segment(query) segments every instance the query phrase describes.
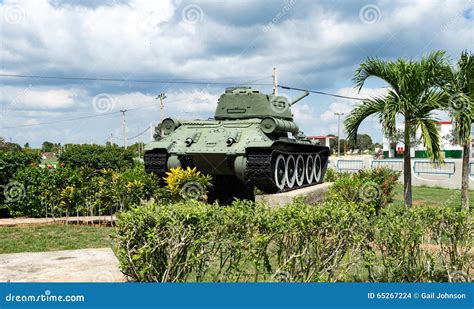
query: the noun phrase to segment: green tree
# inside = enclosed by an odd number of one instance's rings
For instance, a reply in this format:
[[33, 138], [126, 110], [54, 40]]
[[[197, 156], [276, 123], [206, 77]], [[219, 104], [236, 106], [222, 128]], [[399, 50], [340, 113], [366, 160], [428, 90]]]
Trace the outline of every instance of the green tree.
[[388, 83], [389, 89], [387, 95], [365, 100], [352, 111], [345, 120], [345, 124], [349, 139], [356, 139], [359, 126], [367, 117], [375, 115], [379, 117], [385, 135], [390, 138], [396, 133], [396, 119], [398, 115], [402, 115], [404, 119], [404, 200], [407, 207], [412, 207], [411, 168], [411, 159], [410, 155], [411, 143], [411, 135], [419, 128], [425, 145], [431, 161], [442, 161], [440, 137], [436, 121], [433, 117], [432, 111], [442, 108], [445, 94], [436, 87], [446, 74], [449, 69], [444, 52], [438, 51], [422, 57], [420, 61], [400, 59], [393, 61], [386, 61], [376, 58], [369, 58], [361, 64], [355, 75], [353, 80], [356, 88], [360, 91], [369, 77], [377, 77]]
[[45, 152], [52, 152], [53, 150], [54, 145], [53, 143], [48, 141], [44, 141], [42, 144], [42, 151]]
[[358, 149], [362, 151], [373, 148], [373, 144], [372, 139], [369, 135], [365, 134], [357, 134], [357, 138], [354, 140], [349, 140], [348, 143], [348, 147], [352, 149]]
[[469, 209], [469, 157], [471, 137], [471, 128], [474, 121], [474, 60], [472, 52], [463, 51], [455, 67], [448, 73], [445, 83], [441, 86], [447, 93], [446, 107], [454, 123], [453, 134], [454, 141], [463, 146], [462, 169], [461, 202], [463, 209]]

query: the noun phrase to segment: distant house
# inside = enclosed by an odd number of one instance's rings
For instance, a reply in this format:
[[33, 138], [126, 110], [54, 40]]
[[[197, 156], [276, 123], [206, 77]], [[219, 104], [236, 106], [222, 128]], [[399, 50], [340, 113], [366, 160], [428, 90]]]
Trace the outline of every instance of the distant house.
[[[454, 143], [452, 133], [453, 125], [451, 121], [442, 121], [437, 123], [440, 132], [443, 154], [445, 158], [462, 158], [462, 146], [458, 145]], [[401, 140], [395, 141], [391, 141], [384, 136], [383, 143], [383, 148], [384, 158], [402, 158], [404, 151], [404, 144]], [[426, 158], [428, 157], [426, 149], [422, 142], [416, 142], [414, 146], [411, 147], [411, 157], [416, 158]], [[473, 145], [474, 139], [474, 135], [471, 141], [471, 158], [474, 153]], [[421, 132], [418, 131], [416, 135], [416, 141], [420, 141]], [[397, 126], [398, 132], [403, 132], [403, 125]]]
[[330, 147], [330, 140], [332, 139], [336, 139], [336, 137], [331, 135], [332, 136], [307, 136], [307, 138], [311, 140], [313, 143], [324, 146]]

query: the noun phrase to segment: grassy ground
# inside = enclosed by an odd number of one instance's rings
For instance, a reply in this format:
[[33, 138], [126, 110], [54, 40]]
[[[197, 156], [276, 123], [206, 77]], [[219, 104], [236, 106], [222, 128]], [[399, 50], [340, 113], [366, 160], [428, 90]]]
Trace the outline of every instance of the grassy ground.
[[0, 227], [0, 254], [5, 253], [28, 252], [63, 250], [88, 248], [111, 247], [111, 240], [109, 236], [113, 231], [113, 228], [101, 226], [50, 224], [48, 225], [27, 225], [19, 227]]
[[[461, 195], [460, 190], [448, 189], [443, 188], [421, 187], [412, 187], [413, 193], [413, 204], [416, 205], [447, 206], [454, 207], [459, 207], [461, 202], [460, 203]], [[396, 188], [395, 193], [395, 199], [394, 203], [403, 204], [403, 185], [399, 184]], [[474, 191], [470, 191], [470, 201], [471, 207], [474, 207]]]

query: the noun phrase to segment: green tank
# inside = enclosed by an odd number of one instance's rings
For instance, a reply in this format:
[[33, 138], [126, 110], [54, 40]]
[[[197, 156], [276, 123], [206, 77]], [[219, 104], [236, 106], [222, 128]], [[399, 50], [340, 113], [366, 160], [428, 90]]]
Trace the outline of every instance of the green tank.
[[232, 197], [252, 198], [254, 186], [266, 193], [272, 193], [296, 189], [322, 182], [328, 164], [329, 148], [315, 144], [305, 137], [293, 120], [291, 106], [308, 95], [308, 92], [291, 101], [283, 96], [265, 94], [249, 87], [233, 87], [227, 89], [219, 98], [214, 118], [207, 120], [179, 120], [171, 118], [164, 119], [160, 125], [161, 138], [148, 144], [145, 148], [144, 160], [146, 171], [155, 173], [162, 178], [171, 167], [195, 167], [204, 173], [212, 175], [214, 179], [214, 186], [210, 193], [210, 199], [227, 200]]

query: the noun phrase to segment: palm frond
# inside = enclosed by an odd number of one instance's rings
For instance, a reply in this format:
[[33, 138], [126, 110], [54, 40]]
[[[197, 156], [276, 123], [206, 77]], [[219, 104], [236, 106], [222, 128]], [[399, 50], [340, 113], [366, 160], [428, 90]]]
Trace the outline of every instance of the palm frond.
[[345, 120], [344, 123], [348, 135], [347, 139], [355, 142], [357, 137], [357, 133], [360, 125], [366, 118], [375, 114], [382, 114], [384, 110], [385, 104], [383, 98], [376, 98], [364, 101], [353, 109], [349, 114]]
[[431, 161], [440, 162], [444, 161], [442, 154], [441, 147], [441, 140], [440, 133], [438, 127], [438, 123], [429, 113], [426, 117], [414, 119], [415, 123], [415, 128], [421, 130], [421, 136], [425, 147], [426, 147], [428, 155]]
[[359, 92], [364, 86], [366, 80], [370, 77], [377, 77], [387, 82], [393, 89], [397, 90], [398, 79], [398, 75], [394, 72], [392, 62], [388, 62], [377, 58], [368, 58], [367, 60], [361, 63], [355, 74], [353, 78], [354, 86]]

